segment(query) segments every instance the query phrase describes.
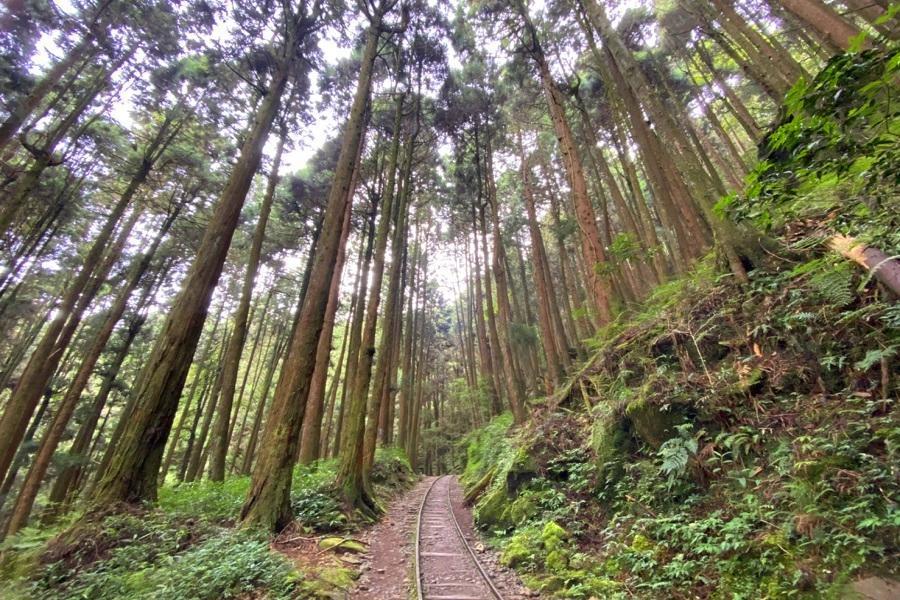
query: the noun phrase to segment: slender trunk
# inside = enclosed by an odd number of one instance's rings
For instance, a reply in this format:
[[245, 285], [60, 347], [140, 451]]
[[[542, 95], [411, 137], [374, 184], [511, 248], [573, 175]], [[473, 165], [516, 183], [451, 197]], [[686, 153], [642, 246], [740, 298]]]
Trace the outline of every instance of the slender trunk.
[[[488, 265], [488, 254], [486, 238], [484, 227], [484, 215], [481, 194], [479, 194], [479, 205], [478, 214], [476, 214], [474, 205], [472, 209], [473, 229], [475, 233], [475, 242], [476, 276], [482, 281], [484, 288], [483, 302], [484, 306], [479, 306], [477, 310], [482, 310], [486, 316], [486, 322], [488, 337], [488, 345], [492, 366], [493, 386], [497, 393], [492, 399], [493, 414], [496, 415], [502, 412], [501, 389], [508, 400], [515, 392], [505, 387], [507, 381], [505, 367], [501, 354], [499, 335], [493, 303], [493, 287], [490, 269]], [[479, 263], [479, 242], [484, 260], [484, 272], [482, 277]], [[479, 177], [479, 187], [482, 181]]]
[[528, 165], [520, 140], [520, 153], [521, 159], [520, 170], [523, 187], [523, 198], [526, 210], [531, 244], [533, 267], [533, 277], [537, 294], [539, 323], [547, 368], [548, 376], [545, 381], [545, 390], [548, 395], [559, 385], [564, 374], [564, 365], [567, 361], [568, 356], [562, 356], [553, 323], [551, 301], [552, 295], [549, 291], [546, 275], [546, 253], [536, 216], [535, 204]]
[[345, 328], [345, 330], [342, 340], [335, 372], [333, 376], [328, 394], [327, 411], [326, 411], [324, 435], [320, 436], [320, 445], [319, 456], [324, 458], [329, 456], [329, 448], [330, 440], [334, 419], [334, 413], [337, 400], [337, 394], [344, 364], [344, 358], [346, 353], [349, 328]]
[[8, 402], [0, 422], [0, 476], [5, 475], [25, 432], [26, 427], [41, 396], [50, 382], [92, 296], [90, 287], [95, 294], [106, 275], [100, 272], [111, 263], [101, 264], [101, 259], [107, 250], [116, 225], [125, 211], [138, 187], [144, 180], [149, 170], [149, 165], [138, 173], [119, 200], [95, 239], [81, 270], [65, 292], [56, 316], [47, 327], [31, 356]]
[[48, 470], [52, 457], [55, 452], [92, 373], [116, 326], [124, 313], [132, 293], [137, 287], [150, 264], [159, 245], [177, 216], [176, 212], [169, 216], [159, 229], [148, 250], [132, 264], [127, 282], [120, 291], [113, 305], [108, 311], [103, 324], [97, 333], [65, 395], [59, 404], [50, 426], [45, 433], [31, 467], [25, 479], [3, 535], [14, 534], [26, 524], [42, 481]]
[[201, 477], [206, 456], [207, 442], [212, 422], [220, 396], [223, 380], [223, 366], [233, 333], [226, 329], [223, 334], [222, 346], [216, 366], [212, 371], [211, 380], [213, 382], [200, 424], [200, 429], [195, 438], [195, 442], [192, 446], [186, 472], [183, 480], [187, 482], [193, 482]]
[[[24, 443], [23, 447], [19, 449], [11, 466], [0, 488], [0, 509], [2, 509], [16, 480], [19, 470], [27, 458], [27, 454]], [[34, 437], [49, 407], [52, 394], [49, 390], [43, 394], [41, 402], [24, 436], [23, 442], [30, 442]]]
[[748, 135], [751, 140], [755, 142], [760, 139], [762, 131], [758, 123], [749, 111], [744, 103], [727, 82], [719, 70], [715, 68], [714, 62], [707, 49], [701, 44], [697, 44], [696, 49], [702, 61], [734, 111], [737, 119]]
[[258, 405], [244, 457], [241, 469], [241, 474], [248, 475], [251, 471], [259, 435], [271, 385], [280, 360], [288, 342], [288, 337], [282, 332], [278, 332], [272, 352], [268, 362], [268, 367], [261, 386], [262, 392]]
[[46, 97], [72, 67], [92, 54], [93, 33], [89, 33], [59, 61], [53, 65], [31, 90], [10, 112], [7, 118], [0, 127], [0, 150], [4, 149]]
[[[520, 374], [514, 362], [514, 350], [512, 346], [511, 335], [512, 316], [509, 295], [509, 283], [506, 268], [506, 256], [503, 242], [493, 178], [492, 155], [490, 139], [485, 141], [484, 173], [487, 191], [487, 202], [490, 209], [493, 232], [493, 274], [497, 287], [498, 321], [498, 339], [507, 382], [508, 402], [516, 422], [520, 424], [525, 422], [527, 418], [525, 407], [525, 388]], [[482, 225], [484, 228], [484, 212], [482, 208]]]
[[[261, 360], [256, 360], [257, 353], [261, 346], [261, 342], [269, 328], [270, 322], [269, 306], [274, 296], [275, 288], [270, 289], [262, 308], [262, 313], [258, 321], [256, 331], [242, 379], [228, 432], [229, 449], [234, 448], [228, 470], [233, 473], [237, 462], [237, 451], [240, 447], [250, 410], [244, 403], [247, 384], [253, 374], [251, 386], [255, 387], [261, 376], [263, 365]], [[239, 420], [241, 424], [239, 436], [236, 444], [231, 442], [234, 438], [234, 432]], [[252, 311], [248, 320], [252, 323], [255, 319]], [[243, 418], [239, 417], [243, 411]]]
[[234, 317], [234, 328], [228, 349], [225, 354], [222, 374], [221, 395], [217, 411], [212, 443], [212, 459], [209, 476], [212, 481], [224, 481], [226, 455], [230, 441], [229, 432], [229, 425], [238, 376], [241, 357], [246, 340], [248, 325], [248, 317], [266, 229], [279, 178], [278, 173], [285, 140], [285, 131], [280, 136], [259, 215], [254, 231], [240, 298], [238, 307]]
[[403, 363], [401, 367], [402, 377], [399, 399], [398, 418], [399, 422], [398, 445], [406, 451], [408, 447], [408, 430], [409, 415], [412, 407], [413, 381], [414, 359], [416, 336], [415, 304], [417, 284], [417, 265], [419, 257], [419, 234], [420, 228], [416, 226], [416, 238], [414, 246], [415, 252], [406, 265], [408, 273], [407, 278], [409, 282], [409, 293], [407, 299], [405, 328], [406, 332], [403, 342]]
[[577, 150], [571, 130], [565, 114], [563, 97], [552, 76], [535, 29], [523, 8], [522, 13], [528, 31], [531, 56], [537, 66], [549, 110], [570, 184], [576, 219], [579, 227], [582, 257], [586, 265], [591, 304], [601, 325], [607, 323], [612, 319], [612, 307], [609, 287], [600, 270], [606, 262], [605, 252], [603, 248], [593, 206], [589, 198], [581, 160]]
[[[195, 417], [191, 432], [192, 441], [193, 437], [208, 387], [210, 370], [207, 366], [211, 355], [216, 344], [216, 335], [223, 316], [223, 309], [221, 306], [217, 313], [207, 342], [193, 362], [195, 366], [191, 385], [188, 392], [185, 396], [186, 402], [182, 409], [174, 434], [170, 436], [159, 475], [159, 484], [163, 484], [174, 459], [175, 452], [179, 442], [181, 433], [197, 391], [199, 386], [200, 392], [194, 413]], [[117, 428], [117, 440], [120, 435], [119, 428], [123, 430], [127, 419], [122, 417]], [[108, 459], [104, 456], [104, 463], [99, 470], [102, 474], [112, 456]], [[182, 480], [184, 476], [184, 469], [180, 470], [178, 478]], [[191, 442], [185, 455], [189, 455]]]
[[340, 243], [346, 205], [351, 195], [352, 173], [366, 124], [365, 110], [369, 100], [374, 65], [380, 37], [381, 13], [377, 14], [367, 32], [357, 88], [335, 171], [305, 298], [268, 417], [262, 445], [263, 450], [256, 464], [250, 489], [241, 512], [241, 520], [245, 526], [257, 525], [272, 530], [279, 530], [291, 521], [290, 494], [293, 466], [315, 362], [315, 356], [327, 306], [328, 294]]
[[117, 450], [117, 455], [101, 478], [91, 498], [95, 507], [118, 501], [133, 503], [156, 498], [159, 467], [190, 364], [205, 321], [209, 300], [219, 279], [239, 216], [253, 177], [260, 163], [262, 149], [279, 108], [296, 52], [295, 42], [292, 34], [286, 45], [290, 59], [285, 59], [276, 69], [236, 163], [207, 227], [195, 259], [168, 316], [149, 358], [137, 380], [133, 393], [136, 403]]
[[[316, 354], [316, 362], [301, 431], [298, 460], [299, 464], [309, 464], [320, 457], [319, 452], [321, 442], [323, 407], [329, 368], [336, 314], [339, 302], [340, 283], [346, 258], [346, 246], [350, 232], [351, 202], [348, 201], [345, 211], [342, 233], [335, 268], [330, 285], [322, 333], [319, 339]], [[360, 161], [363, 144], [360, 144], [353, 176], [358, 179], [359, 173], [358, 165]], [[350, 190], [355, 190], [356, 186], [355, 182], [350, 185]]]
[[[373, 465], [378, 431], [381, 424], [385, 429], [389, 411], [387, 406], [390, 396], [391, 366], [401, 339], [398, 334], [401, 316], [397, 308], [403, 293], [402, 284], [402, 257], [408, 229], [408, 200], [411, 194], [411, 167], [412, 149], [408, 156], [405, 184], [398, 198], [394, 214], [395, 230], [393, 235], [391, 253], [392, 258], [387, 297], [384, 307], [382, 330], [377, 363], [375, 367], [374, 384], [369, 400], [363, 450], [363, 469], [364, 477], [368, 478]], [[410, 139], [408, 143], [412, 146], [414, 141]], [[374, 330], [372, 336], [374, 344]]]
[[[340, 284], [347, 253], [346, 246], [350, 231], [351, 204], [348, 202], [345, 212], [340, 249], [331, 282], [322, 333], [318, 342], [316, 363], [301, 431], [298, 460], [299, 464], [310, 464], [320, 457], [319, 450], [321, 445], [323, 412], [336, 316], [339, 300]], [[341, 361], [344, 353], [342, 344]]]

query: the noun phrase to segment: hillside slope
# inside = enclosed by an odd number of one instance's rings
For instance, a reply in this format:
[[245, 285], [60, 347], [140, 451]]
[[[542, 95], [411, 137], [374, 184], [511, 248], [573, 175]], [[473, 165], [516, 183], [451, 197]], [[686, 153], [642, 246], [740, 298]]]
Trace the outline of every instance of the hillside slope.
[[900, 59], [896, 50], [838, 55], [811, 83], [799, 83], [788, 95], [781, 118], [760, 147], [760, 162], [748, 179], [745, 194], [724, 199], [718, 208], [780, 240], [781, 248], [761, 251], [746, 287], [718, 274], [713, 256], [698, 266], [690, 277], [664, 285], [638, 310], [622, 316], [593, 340], [597, 352], [568, 384], [531, 408], [539, 417], [526, 429], [510, 429], [511, 417], [503, 416], [465, 439], [465, 477], [478, 523], [502, 550], [504, 561], [520, 570], [531, 587], [552, 598], [758, 598], [842, 596], [849, 582], [865, 576], [896, 578], [900, 543], [900, 412], [897, 408], [900, 308], [893, 293], [879, 281], [897, 261], [889, 258], [874, 275], [835, 252], [835, 236], [871, 245], [887, 256], [900, 255], [900, 202], [897, 195], [899, 114], [894, 96]]

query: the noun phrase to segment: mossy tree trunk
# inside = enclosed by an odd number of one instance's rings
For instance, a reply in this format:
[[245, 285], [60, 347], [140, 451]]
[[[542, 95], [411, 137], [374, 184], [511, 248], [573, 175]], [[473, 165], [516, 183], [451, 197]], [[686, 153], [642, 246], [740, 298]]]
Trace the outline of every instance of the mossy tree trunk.
[[[362, 330], [355, 373], [349, 385], [350, 394], [337, 477], [337, 485], [342, 491], [349, 506], [358, 506], [364, 508], [377, 508], [364, 475], [363, 460], [368, 400], [375, 351], [376, 329], [381, 297], [386, 253], [395, 202], [395, 192], [402, 127], [403, 107], [406, 94], [399, 94], [396, 103], [393, 136], [385, 165], [386, 173], [386, 182], [381, 194], [378, 226], [375, 234], [372, 267], [366, 271], [371, 279]], [[377, 429], [377, 420], [374, 425]]]
[[365, 114], [369, 99], [375, 60], [382, 31], [382, 18], [395, 5], [393, 0], [378, 5], [367, 30], [357, 86], [336, 167], [304, 300], [268, 416], [260, 454], [254, 469], [250, 489], [239, 516], [244, 526], [257, 526], [271, 530], [279, 530], [291, 522], [290, 492], [293, 466], [315, 363], [316, 352], [323, 325], [336, 259], [339, 250], [346, 203], [350, 201], [350, 188], [356, 159], [366, 125]]
[[286, 133], [283, 128], [280, 135], [255, 229], [253, 235], [238, 307], [233, 318], [234, 328], [225, 354], [221, 377], [221, 391], [217, 409], [211, 449], [212, 457], [209, 476], [212, 481], [224, 481], [226, 457], [230, 441], [229, 430], [232, 408], [236, 389], [241, 358], [246, 341], [250, 308], [266, 230], [279, 178], [278, 173], [285, 141]]
[[212, 293], [219, 279], [238, 219], [253, 177], [259, 166], [263, 147], [280, 107], [281, 99], [297, 60], [297, 46], [311, 24], [299, 18], [290, 29], [281, 55], [237, 160], [208, 224], [195, 259], [157, 339], [150, 356], [138, 378], [133, 391], [134, 407], [110, 465], [101, 476], [90, 500], [95, 507], [122, 501], [130, 503], [156, 499], [159, 467], [184, 384], [203, 326]]

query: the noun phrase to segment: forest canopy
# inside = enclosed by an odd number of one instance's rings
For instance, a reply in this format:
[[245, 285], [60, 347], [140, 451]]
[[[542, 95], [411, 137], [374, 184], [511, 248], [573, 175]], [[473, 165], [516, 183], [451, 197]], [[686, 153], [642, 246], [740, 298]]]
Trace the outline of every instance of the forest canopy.
[[[744, 506], [716, 486], [759, 457], [758, 471], [739, 477], [774, 506], [788, 454], [818, 465], [793, 513], [768, 516], [795, 537], [779, 541], [797, 589], [816, 593], [863, 573], [882, 574], [897, 550], [896, 455], [900, 245], [897, 82], [900, 3], [882, 0], [8, 0], [0, 10], [0, 527], [3, 574], [28, 594], [108, 597], [238, 597], [259, 587], [275, 597], [314, 593], [294, 581], [292, 567], [268, 550], [267, 537], [301, 527], [349, 532], [379, 517], [419, 474], [460, 473], [478, 524], [531, 588], [562, 597], [655, 597], [684, 584], [686, 597], [713, 597], [711, 589], [778, 598], [790, 577], [780, 572], [707, 572], [713, 551], [679, 563], [696, 548], [663, 551], [664, 488], [698, 509], [677, 514], [691, 524], [712, 518], [704, 499], [718, 493]], [[203, 573], [207, 553], [261, 557], [247, 583], [232, 584], [239, 567], [199, 591], [168, 589], [161, 557], [189, 554]], [[130, 534], [159, 540], [159, 550], [144, 559], [148, 587], [126, 581]], [[857, 445], [789, 449], [805, 409], [811, 444], [833, 424]], [[812, 398], [875, 403], [833, 421]], [[566, 486], [556, 507], [548, 497], [556, 468]], [[768, 560], [768, 553], [738, 545], [721, 550]], [[576, 436], [563, 440], [544, 435], [553, 422]], [[615, 568], [584, 557], [607, 556], [621, 549]], [[638, 467], [660, 467], [652, 489]], [[865, 527], [850, 523], [868, 511], [880, 520]], [[772, 473], [772, 490], [746, 481]], [[177, 520], [199, 518], [181, 539]], [[830, 549], [814, 556], [803, 536]], [[776, 536], [755, 520], [747, 532]], [[559, 511], [583, 502], [585, 517]], [[818, 490], [834, 466], [834, 487]], [[84, 541], [104, 538], [93, 555]]]

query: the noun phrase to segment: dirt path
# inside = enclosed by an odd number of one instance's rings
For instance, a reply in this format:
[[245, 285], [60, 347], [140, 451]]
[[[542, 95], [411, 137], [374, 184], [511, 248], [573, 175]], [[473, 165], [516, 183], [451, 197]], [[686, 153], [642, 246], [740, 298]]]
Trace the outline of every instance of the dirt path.
[[413, 580], [414, 532], [418, 510], [424, 496], [434, 478], [424, 478], [415, 486], [390, 504], [387, 513], [378, 524], [367, 531], [363, 538], [368, 545], [362, 574], [353, 590], [349, 593], [348, 598], [355, 600], [403, 600], [409, 597], [410, 586]]
[[[347, 597], [354, 600], [403, 600], [414, 597], [415, 533], [417, 514], [425, 494], [436, 478], [427, 476], [411, 490], [392, 502], [385, 517], [361, 538], [369, 544], [359, 581]], [[505, 600], [521, 600], [535, 596], [525, 590], [514, 573], [501, 566], [496, 555], [484, 547], [473, 528], [471, 511], [463, 505], [461, 488], [455, 478], [448, 478], [436, 486], [432, 494], [438, 503], [429, 498], [429, 507], [422, 519], [436, 523], [448, 513], [441, 514], [439, 507], [446, 511], [448, 491], [453, 505], [453, 509], [464, 535], [478, 556], [479, 560], [503, 595]], [[425, 576], [434, 583], [448, 585], [442, 578], [453, 569], [448, 560], [457, 560], [456, 555], [460, 555], [458, 569], [471, 568], [470, 564], [464, 565], [460, 552], [463, 547], [454, 529], [442, 528], [422, 535], [433, 538], [423, 544], [423, 552], [448, 556], [431, 556], [431, 560], [437, 560], [442, 574]], [[453, 598], [469, 598], [491, 600], [487, 592], [476, 587], [479, 574], [471, 571], [471, 587], [466, 590], [447, 587]], [[428, 564], [423, 562], [423, 571], [428, 571]]]

